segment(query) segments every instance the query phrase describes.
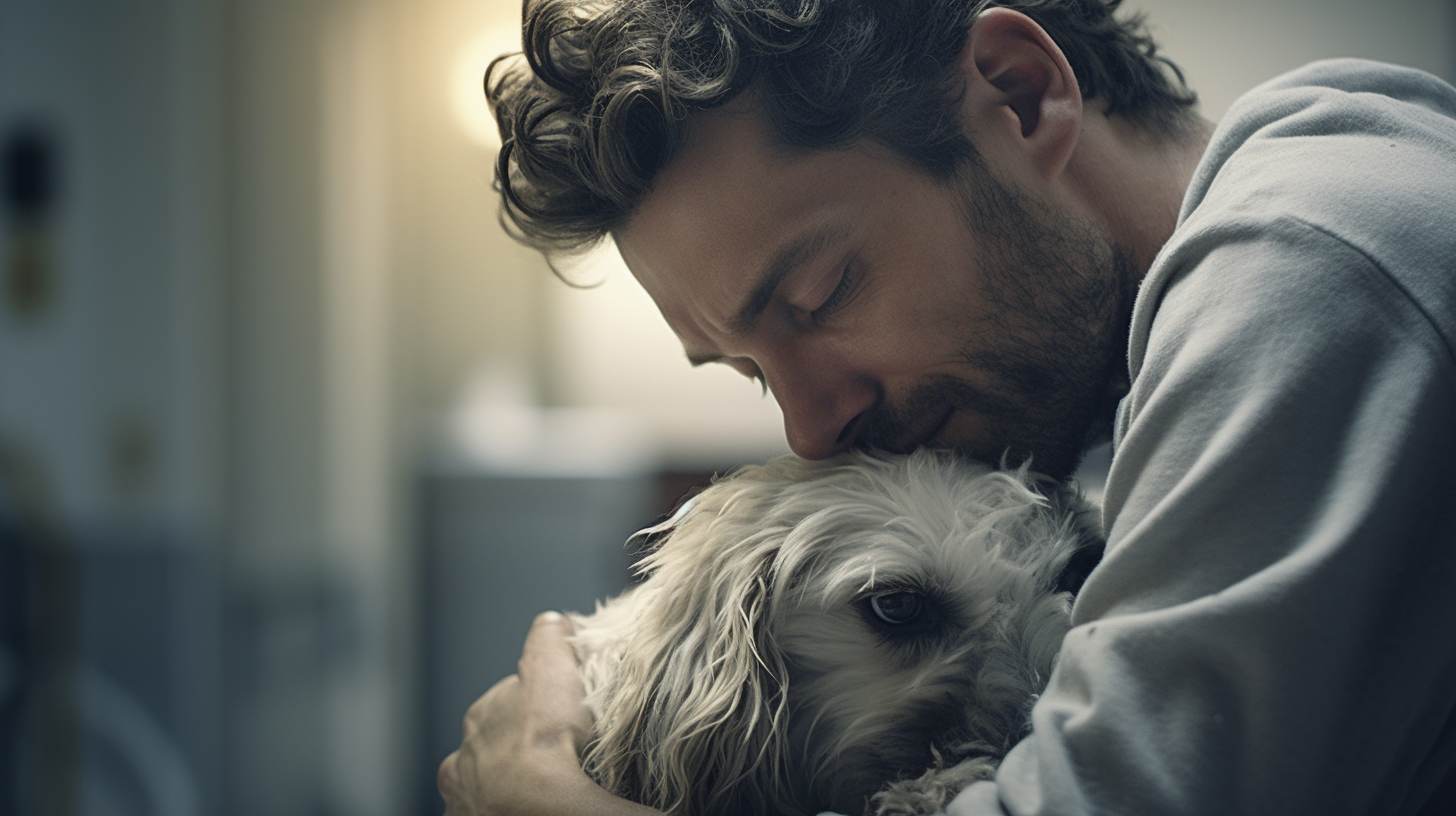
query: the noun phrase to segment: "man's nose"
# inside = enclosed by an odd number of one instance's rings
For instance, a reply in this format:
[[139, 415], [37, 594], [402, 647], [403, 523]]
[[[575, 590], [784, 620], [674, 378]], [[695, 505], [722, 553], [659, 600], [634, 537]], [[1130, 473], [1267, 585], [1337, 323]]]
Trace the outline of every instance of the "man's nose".
[[810, 460], [826, 458], [853, 447], [869, 412], [879, 399], [879, 388], [870, 380], [823, 364], [776, 372], [765, 371], [769, 386], [783, 413], [786, 438], [790, 448], [797, 455]]

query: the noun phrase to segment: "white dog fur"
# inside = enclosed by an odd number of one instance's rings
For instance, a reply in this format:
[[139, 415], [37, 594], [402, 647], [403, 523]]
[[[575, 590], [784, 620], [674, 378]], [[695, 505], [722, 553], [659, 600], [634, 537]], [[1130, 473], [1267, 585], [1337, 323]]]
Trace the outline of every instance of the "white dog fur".
[[944, 454], [920, 452], [895, 458], [854, 453], [821, 464], [788, 457], [741, 470], [705, 490], [671, 521], [645, 532], [664, 535], [638, 566], [646, 580], [588, 616], [574, 616], [575, 644], [596, 727], [582, 759], [588, 772], [609, 791], [682, 816], [839, 813], [936, 813], [964, 784], [991, 776], [1004, 753], [1026, 733], [1030, 707], [1046, 683], [1068, 626], [1072, 594], [1102, 553], [1095, 515], [1074, 491], [1021, 470], [994, 470]]

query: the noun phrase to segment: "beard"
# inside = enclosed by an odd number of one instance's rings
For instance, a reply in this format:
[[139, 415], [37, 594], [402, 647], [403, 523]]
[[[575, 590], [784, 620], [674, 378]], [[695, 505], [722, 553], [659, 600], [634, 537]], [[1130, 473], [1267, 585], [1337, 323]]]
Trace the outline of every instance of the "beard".
[[966, 309], [971, 315], [951, 328], [959, 344], [959, 364], [975, 376], [942, 375], [918, 384], [902, 395], [888, 395], [867, 417], [858, 440], [862, 446], [902, 451], [917, 445], [915, 433], [932, 433], [941, 421], [958, 412], [978, 417], [984, 430], [977, 440], [948, 440], [959, 451], [992, 464], [1015, 466], [1029, 461], [1036, 469], [1060, 481], [1072, 475], [1088, 447], [1107, 437], [1117, 401], [1126, 390], [1126, 343], [1137, 272], [1131, 255], [1089, 222], [1066, 218], [998, 181], [974, 159], [961, 169], [953, 181], [967, 228], [984, 249], [978, 294], [986, 308]]

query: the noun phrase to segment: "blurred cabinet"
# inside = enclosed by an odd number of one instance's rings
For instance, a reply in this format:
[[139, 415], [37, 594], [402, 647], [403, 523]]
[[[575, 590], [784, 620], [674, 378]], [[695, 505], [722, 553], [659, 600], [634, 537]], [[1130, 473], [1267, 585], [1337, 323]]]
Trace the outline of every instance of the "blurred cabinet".
[[419, 813], [438, 812], [442, 806], [433, 786], [434, 768], [460, 741], [460, 723], [468, 706], [495, 682], [514, 672], [522, 641], [534, 615], [543, 610], [590, 611], [596, 601], [621, 592], [629, 583], [628, 536], [651, 522], [658, 500], [656, 477], [637, 473], [582, 475], [524, 474], [458, 467], [438, 467], [422, 475], [419, 504], [422, 528], [421, 598], [425, 678], [422, 693], [425, 734]]

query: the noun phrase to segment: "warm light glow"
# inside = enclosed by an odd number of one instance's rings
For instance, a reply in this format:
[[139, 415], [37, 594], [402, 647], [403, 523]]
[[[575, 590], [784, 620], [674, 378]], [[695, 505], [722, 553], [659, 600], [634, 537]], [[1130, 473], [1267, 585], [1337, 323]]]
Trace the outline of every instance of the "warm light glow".
[[486, 149], [495, 150], [500, 146], [499, 133], [484, 96], [483, 87], [483, 76], [490, 61], [500, 54], [520, 51], [520, 26], [516, 23], [492, 26], [467, 42], [455, 61], [450, 83], [451, 104], [460, 126], [473, 141]]
[[763, 395], [758, 386], [724, 365], [710, 365], [694, 370], [688, 364], [681, 345], [646, 294], [631, 276], [615, 247], [609, 242], [566, 272], [573, 280], [601, 283], [591, 289], [574, 289], [564, 285], [551, 287], [553, 318], [566, 402], [577, 405], [604, 406], [632, 412], [646, 422], [669, 459], [716, 463], [750, 461], [787, 450], [782, 429], [782, 415], [772, 396]]

